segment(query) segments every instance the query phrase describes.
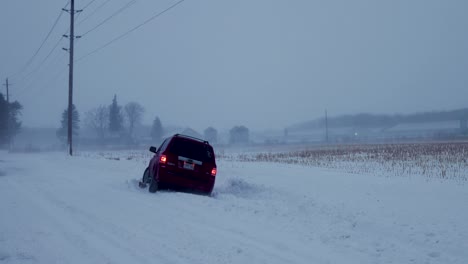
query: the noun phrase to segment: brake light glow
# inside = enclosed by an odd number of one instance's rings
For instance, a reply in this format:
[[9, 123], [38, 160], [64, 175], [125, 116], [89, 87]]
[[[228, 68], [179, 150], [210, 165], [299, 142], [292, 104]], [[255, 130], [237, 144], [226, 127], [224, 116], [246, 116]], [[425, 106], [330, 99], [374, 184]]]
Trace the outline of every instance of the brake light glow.
[[213, 176], [216, 176], [217, 172], [217, 169], [215, 168], [213, 168], [211, 172], [212, 177]]
[[167, 162], [167, 158], [166, 155], [162, 155], [159, 160], [161, 162], [159, 163], [165, 164]]

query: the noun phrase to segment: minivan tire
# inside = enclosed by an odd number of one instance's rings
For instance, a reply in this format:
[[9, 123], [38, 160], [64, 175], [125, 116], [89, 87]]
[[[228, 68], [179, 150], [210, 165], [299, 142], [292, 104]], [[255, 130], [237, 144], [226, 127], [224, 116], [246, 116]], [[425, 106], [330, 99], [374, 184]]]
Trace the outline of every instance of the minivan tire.
[[157, 180], [153, 178], [150, 183], [149, 190], [150, 193], [154, 193], [157, 192], [158, 188], [159, 188]]
[[144, 172], [142, 179], [142, 182], [146, 184], [148, 184], [150, 182], [149, 175], [149, 167], [147, 167]]

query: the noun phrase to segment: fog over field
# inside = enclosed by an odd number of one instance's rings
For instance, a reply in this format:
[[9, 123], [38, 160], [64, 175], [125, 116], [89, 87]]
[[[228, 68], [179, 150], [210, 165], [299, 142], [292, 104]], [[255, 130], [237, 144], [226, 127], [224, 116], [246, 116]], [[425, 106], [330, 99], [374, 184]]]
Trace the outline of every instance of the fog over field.
[[[278, 129], [323, 116], [326, 108], [331, 116], [361, 113], [383, 113], [387, 114], [450, 110], [466, 107], [468, 76], [465, 70], [468, 66], [467, 1], [412, 0], [378, 1], [367, 0], [295, 1], [268, 0], [248, 1], [187, 0], [107, 46], [88, 56], [92, 52], [172, 5], [178, 1], [125, 0], [97, 1], [75, 0], [76, 8], [84, 11], [77, 15], [75, 33], [81, 37], [75, 44], [74, 101], [81, 115], [100, 105], [109, 105], [116, 93], [120, 105], [136, 101], [146, 109], [142, 122], [150, 126], [155, 116], [159, 116], [164, 124], [191, 127], [199, 131], [211, 126], [224, 131], [238, 125], [244, 125], [252, 130]], [[68, 89], [68, 55], [61, 47], [68, 48], [68, 39], [62, 37], [69, 26], [69, 14], [64, 12], [37, 55], [33, 57], [67, 2], [63, 0], [29, 1], [4, 0], [0, 5], [0, 31], [3, 37], [0, 46], [0, 76], [2, 83], [9, 77], [11, 99], [19, 101], [23, 106], [22, 117], [23, 125], [29, 127], [59, 127], [62, 111], [67, 107]]]
[[351, 264], [468, 264], [468, 0], [230, 0], [61, 0], [33, 1], [1, 0], [0, 9], [0, 264], [101, 263], [242, 264], [246, 263]]

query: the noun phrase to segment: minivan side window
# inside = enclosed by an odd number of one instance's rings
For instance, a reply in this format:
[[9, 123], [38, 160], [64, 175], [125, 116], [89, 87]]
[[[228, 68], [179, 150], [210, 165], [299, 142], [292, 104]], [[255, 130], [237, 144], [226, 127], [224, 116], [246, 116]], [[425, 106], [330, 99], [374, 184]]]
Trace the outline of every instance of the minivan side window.
[[170, 141], [169, 138], [167, 139], [165, 139], [163, 143], [161, 145], [157, 151], [157, 152], [164, 151], [166, 149], [169, 142]]

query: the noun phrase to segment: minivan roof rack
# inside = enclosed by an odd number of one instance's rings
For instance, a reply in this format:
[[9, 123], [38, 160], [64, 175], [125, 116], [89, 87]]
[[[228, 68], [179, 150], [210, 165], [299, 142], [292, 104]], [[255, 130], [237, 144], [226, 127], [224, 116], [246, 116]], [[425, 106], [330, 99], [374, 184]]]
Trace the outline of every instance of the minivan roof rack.
[[178, 134], [173, 135], [177, 137], [182, 137], [196, 140], [202, 142], [206, 144], [209, 144], [209, 142], [205, 140], [195, 137], [183, 134], [182, 134], [176, 133]]

